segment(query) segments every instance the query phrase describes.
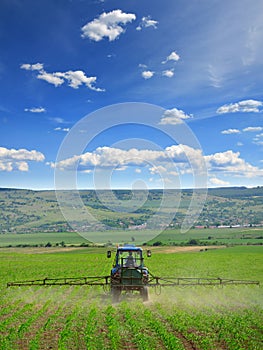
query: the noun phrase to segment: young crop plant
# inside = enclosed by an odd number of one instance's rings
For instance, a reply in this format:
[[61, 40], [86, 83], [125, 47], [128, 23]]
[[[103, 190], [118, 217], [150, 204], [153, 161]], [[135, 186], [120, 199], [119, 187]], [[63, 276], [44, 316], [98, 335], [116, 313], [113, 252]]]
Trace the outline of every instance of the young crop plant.
[[98, 348], [102, 349], [103, 347], [103, 342], [102, 331], [100, 332], [96, 332], [99, 328], [99, 320], [98, 320], [100, 312], [97, 306], [93, 305], [95, 306], [91, 306], [90, 310], [88, 311], [87, 318], [83, 320], [85, 325], [86, 323], [86, 327], [84, 331], [84, 338], [87, 350], [90, 350]]
[[144, 308], [138, 305], [133, 305], [133, 307], [129, 307], [127, 304], [123, 303], [123, 308], [122, 306], [124, 320], [125, 324], [128, 328], [131, 334], [133, 342], [135, 343], [139, 350], [149, 350], [161, 348], [160, 342], [157, 338], [155, 333], [150, 327], [146, 327], [145, 322], [144, 313], [143, 315]]
[[145, 319], [147, 323], [154, 332], [156, 332], [161, 339], [165, 345], [165, 347], [169, 349], [180, 350], [184, 350], [184, 347], [180, 339], [175, 335], [173, 333], [171, 330], [163, 320], [159, 319], [156, 314], [153, 314], [150, 310], [146, 309], [144, 312]]
[[146, 257], [147, 266], [154, 274], [163, 276], [168, 275], [191, 277], [201, 276], [218, 277], [223, 273], [236, 279], [251, 278], [260, 281], [261, 285], [247, 286], [197, 286], [161, 288], [161, 295], [155, 295], [154, 288], [149, 288], [149, 301], [143, 302], [139, 293], [124, 292], [119, 303], [112, 304], [111, 294], [104, 292], [100, 286], [77, 285], [53, 286], [27, 286], [15, 288], [5, 288], [11, 278], [18, 281], [43, 278], [47, 276], [55, 277], [94, 274], [108, 274], [110, 267], [109, 261], [105, 261], [105, 248], [89, 248], [55, 252], [47, 251], [43, 254], [26, 250], [0, 250], [0, 350], [40, 350], [49, 349], [66, 350], [129, 349], [152, 350], [156, 349], [243, 350], [262, 350], [263, 319], [262, 286], [263, 281], [262, 260], [263, 246], [243, 246], [203, 252], [175, 252], [172, 247], [152, 248], [153, 256], [150, 260]]

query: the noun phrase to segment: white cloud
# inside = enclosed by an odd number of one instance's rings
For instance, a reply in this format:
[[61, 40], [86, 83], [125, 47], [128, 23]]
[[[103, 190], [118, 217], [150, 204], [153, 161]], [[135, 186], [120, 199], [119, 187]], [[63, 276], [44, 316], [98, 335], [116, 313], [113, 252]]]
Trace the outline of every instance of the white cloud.
[[142, 73], [142, 77], [145, 79], [149, 79], [153, 77], [154, 73], [154, 72], [149, 70], [147, 71], [143, 71]]
[[138, 66], [139, 68], [143, 68], [146, 69], [147, 67], [147, 65], [143, 64], [139, 64]]
[[70, 132], [69, 131], [70, 129], [69, 128], [65, 128], [57, 127], [53, 130], [58, 131]]
[[74, 71], [70, 70], [65, 72], [58, 72], [50, 73], [45, 71], [42, 64], [37, 63], [32, 65], [30, 64], [26, 64], [20, 65], [21, 69], [31, 70], [35, 70], [39, 72], [37, 78], [45, 81], [57, 87], [63, 85], [67, 80], [69, 86], [75, 89], [79, 88], [82, 84], [86, 85], [89, 89], [100, 92], [106, 90], [99, 88], [97, 88], [93, 85], [96, 83], [97, 77], [87, 77], [84, 72], [80, 70]]
[[239, 134], [240, 132], [240, 130], [236, 129], [229, 129], [221, 131], [222, 134]]
[[174, 125], [183, 123], [183, 119], [184, 120], [194, 117], [192, 115], [188, 115], [183, 111], [176, 108], [173, 108], [173, 109], [165, 111], [160, 121], [160, 124], [172, 124]]
[[37, 78], [45, 81], [57, 87], [61, 85], [65, 82], [65, 80], [57, 76], [58, 73], [48, 73], [43, 70], [44, 71], [40, 71], [40, 72], [37, 76]]
[[164, 166], [160, 165], [158, 166], [154, 166], [149, 169], [151, 174], [153, 175], [156, 174], [160, 174], [167, 173], [167, 169]]
[[[121, 170], [125, 170], [128, 167], [134, 167], [135, 172], [140, 174], [142, 167], [147, 170], [152, 175], [157, 175], [174, 180], [175, 177], [187, 175], [200, 174], [205, 174], [207, 170], [213, 183], [219, 185], [227, 185], [219, 180], [222, 175], [227, 176], [248, 178], [263, 177], [263, 170], [249, 163], [240, 157], [240, 153], [229, 150], [224, 152], [220, 152], [205, 156], [203, 156], [201, 149], [195, 149], [189, 146], [180, 144], [182, 145], [174, 145], [167, 147], [163, 150], [138, 149], [134, 148], [126, 150], [109, 147], [100, 147], [91, 152], [87, 152], [81, 155], [74, 155], [73, 157], [49, 165], [65, 171], [68, 170], [88, 171], [96, 168], [100, 170], [112, 168]], [[204, 161], [208, 167], [204, 166]]]
[[209, 179], [209, 182], [213, 185], [222, 186], [226, 186], [230, 184], [229, 182], [219, 179], [215, 177], [213, 177]]
[[261, 110], [258, 108], [263, 106], [263, 104], [261, 101], [251, 100], [245, 100], [238, 102], [224, 105], [217, 109], [217, 113], [220, 114], [230, 113], [243, 112], [250, 112], [259, 113]]
[[82, 32], [82, 38], [88, 38], [95, 41], [101, 41], [104, 37], [109, 39], [109, 41], [113, 41], [119, 37], [125, 30], [124, 25], [136, 19], [135, 14], [129, 13], [125, 13], [118, 9], [107, 13], [102, 13], [99, 17], [88, 23], [81, 28]]
[[244, 128], [243, 131], [246, 132], [259, 132], [263, 130], [263, 127], [246, 127], [248, 128]]
[[168, 70], [166, 70], [162, 72], [162, 75], [167, 77], [170, 78], [174, 76], [174, 70], [172, 69]]
[[165, 60], [161, 63], [164, 64], [168, 62], [169, 61], [173, 61], [177, 62], [180, 58], [180, 56], [174, 51], [168, 56], [167, 56], [166, 60]]
[[17, 166], [19, 171], [21, 171], [25, 172], [29, 170], [29, 167], [27, 162], [23, 161], [19, 162], [18, 161]]
[[154, 27], [152, 28], [157, 29], [158, 21], [154, 20], [151, 19], [151, 16], [146, 16], [148, 17], [143, 17], [139, 25], [139, 26], [135, 29], [139, 31], [143, 29], [143, 28]]
[[263, 133], [259, 134], [257, 134], [256, 137], [253, 138], [253, 143], [259, 146], [262, 146], [263, 144], [263, 139], [262, 141], [263, 137]]
[[219, 88], [222, 87], [222, 76], [221, 76], [218, 68], [211, 64], [208, 64], [207, 73], [208, 71], [208, 76], [210, 81], [210, 85], [215, 88]]
[[44, 161], [45, 157], [42, 153], [35, 150], [29, 151], [25, 149], [8, 149], [4, 147], [0, 147], [0, 171], [6, 171], [10, 172], [14, 170], [23, 171], [23, 172], [28, 171], [29, 167], [27, 161], [33, 161], [40, 162]]
[[41, 63], [37, 63], [35, 64], [24, 64], [20, 65], [21, 70], [22, 69], [34, 71], [35, 70], [39, 71], [43, 69], [43, 64]]
[[46, 112], [45, 108], [41, 107], [34, 107], [32, 108], [25, 108], [24, 111], [28, 112], [37, 113], [41, 113]]
[[173, 145], [159, 151], [146, 149], [139, 150], [135, 148], [124, 150], [116, 148], [106, 147], [100, 147], [92, 152], [87, 152], [81, 155], [76, 155], [70, 158], [61, 161], [57, 163], [57, 167], [63, 170], [69, 170], [74, 169], [78, 164], [82, 171], [82, 169], [98, 167], [104, 168], [111, 167], [136, 166], [145, 166], [145, 164], [152, 164], [151, 168], [160, 166], [162, 162], [164, 167], [168, 163], [174, 162], [177, 164], [185, 164], [189, 161], [197, 163], [202, 156], [201, 151], [197, 149], [197, 150], [186, 145]]
[[221, 152], [210, 155], [204, 157], [207, 163], [208, 171], [217, 173], [217, 172], [226, 174], [239, 177], [245, 177], [252, 178], [258, 176], [263, 176], [263, 170], [257, 167], [252, 165], [244, 160], [245, 159], [240, 158], [240, 152], [234, 152], [231, 150], [227, 150], [229, 151]]

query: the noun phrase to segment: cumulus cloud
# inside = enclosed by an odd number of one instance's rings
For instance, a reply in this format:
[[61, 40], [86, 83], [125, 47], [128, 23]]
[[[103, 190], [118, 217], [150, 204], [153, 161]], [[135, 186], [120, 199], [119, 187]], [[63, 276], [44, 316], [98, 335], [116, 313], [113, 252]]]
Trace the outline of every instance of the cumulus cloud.
[[67, 82], [69, 86], [75, 89], [79, 88], [79, 86], [84, 85], [90, 89], [96, 91], [105, 91], [104, 89], [98, 88], [93, 85], [96, 83], [97, 77], [90, 77], [86, 76], [85, 72], [80, 70], [74, 71], [70, 70], [65, 72], [56, 72], [50, 73], [45, 71], [43, 64], [36, 63], [38, 64], [23, 64], [19, 67], [22, 69], [38, 71], [37, 79], [43, 80], [57, 87]]
[[168, 163], [172, 161], [177, 163], [184, 164], [190, 160], [195, 162], [202, 157], [201, 151], [190, 147], [186, 145], [173, 145], [161, 150], [137, 149], [135, 148], [125, 150], [117, 148], [107, 147], [100, 147], [92, 152], [87, 152], [81, 155], [76, 155], [70, 158], [61, 161], [56, 164], [53, 163], [53, 167], [57, 166], [60, 170], [71, 170], [79, 166], [81, 170], [91, 168], [98, 167], [105, 168], [110, 167], [137, 166], [145, 166], [145, 164], [152, 164], [151, 169], [157, 169], [163, 162], [163, 167]]
[[143, 17], [139, 25], [139, 26], [135, 29], [139, 31], [143, 29], [143, 28], [154, 27], [152, 28], [157, 29], [158, 21], [151, 19], [151, 16], [146, 16], [148, 17]]
[[165, 111], [160, 121], [160, 124], [172, 124], [174, 125], [178, 124], [182, 124], [184, 120], [194, 117], [192, 115], [188, 115], [183, 111], [176, 108], [173, 108], [173, 109]]
[[149, 79], [153, 77], [154, 73], [153, 71], [147, 70], [148, 71], [143, 71], [142, 73], [142, 77], [145, 79]]
[[169, 61], [173, 61], [177, 62], [180, 58], [180, 56], [174, 51], [168, 56], [167, 56], [166, 60], [165, 60], [161, 63], [164, 64], [168, 62]]
[[57, 87], [61, 85], [65, 82], [65, 80], [61, 78], [57, 75], [59, 73], [49, 73], [43, 70], [44, 71], [39, 71], [41, 72], [37, 75], [37, 79], [43, 80]]
[[0, 171], [6, 171], [10, 172], [14, 170], [23, 171], [23, 172], [28, 171], [29, 167], [27, 162], [30, 161], [42, 162], [45, 158], [43, 154], [42, 153], [35, 150], [30, 151], [25, 149], [8, 149], [4, 147], [0, 147]]
[[221, 131], [222, 134], [239, 134], [240, 132], [240, 130], [236, 129], [229, 129]]
[[45, 108], [41, 107], [33, 107], [31, 108], [25, 108], [24, 111], [28, 112], [37, 113], [41, 113], [46, 112]]
[[107, 13], [102, 13], [99, 17], [94, 19], [93, 21], [89, 22], [81, 28], [82, 32], [81, 38], [88, 38], [97, 42], [102, 40], [105, 36], [109, 41], [113, 41], [119, 37], [125, 30], [125, 25], [130, 22], [136, 19], [135, 14], [129, 13], [125, 13], [118, 9]]
[[[140, 149], [132, 148], [127, 150], [109, 147], [100, 147], [91, 152], [87, 152], [80, 155], [76, 155], [58, 162], [49, 164], [52, 168], [56, 168], [62, 171], [74, 171], [89, 172], [95, 169], [102, 171], [110, 168], [124, 171], [129, 167], [134, 167], [134, 171], [139, 174], [143, 167], [151, 176], [158, 175], [173, 180], [175, 177], [187, 175], [200, 174], [206, 174], [206, 170], [211, 178], [210, 183], [217, 185], [225, 185], [229, 184], [220, 179], [222, 175], [227, 176], [248, 178], [263, 177], [263, 170], [241, 158], [240, 153], [230, 150], [203, 156], [202, 151], [186, 145], [181, 144], [179, 145], [173, 145], [161, 150]], [[262, 138], [257, 140], [262, 143]]]
[[219, 114], [231, 113], [242, 112], [251, 112], [258, 113], [262, 110], [259, 108], [263, 106], [263, 102], [255, 100], [245, 100], [235, 103], [226, 104], [217, 109], [216, 113], [217, 112]]
[[170, 78], [174, 76], [174, 70], [172, 69], [168, 70], [166, 70], [162, 72], [162, 75], [167, 77]]
[[263, 130], [263, 127], [246, 127], [248, 128], [244, 128], [243, 131], [246, 132], [259, 132]]
[[208, 171], [222, 173], [234, 176], [242, 177], [246, 177], [250, 178], [258, 176], [263, 176], [263, 169], [259, 169], [258, 167], [252, 165], [244, 160], [245, 159], [240, 158], [240, 152], [233, 152], [232, 149], [224, 152], [220, 152], [210, 155], [204, 157], [207, 163]]

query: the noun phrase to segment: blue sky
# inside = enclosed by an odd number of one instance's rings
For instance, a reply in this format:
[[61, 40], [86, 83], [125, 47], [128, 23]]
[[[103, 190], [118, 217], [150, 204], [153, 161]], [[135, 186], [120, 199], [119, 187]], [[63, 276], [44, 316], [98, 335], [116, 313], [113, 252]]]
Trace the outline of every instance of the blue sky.
[[0, 187], [43, 189], [53, 189], [55, 168], [63, 187], [70, 187], [75, 180], [79, 188], [134, 188], [191, 187], [206, 183], [208, 187], [227, 186], [263, 186], [263, 168], [262, 154], [263, 146], [263, 66], [263, 4], [261, 0], [193, 0], [189, 1], [118, 0], [37, 0], [1, 0], [0, 8]]

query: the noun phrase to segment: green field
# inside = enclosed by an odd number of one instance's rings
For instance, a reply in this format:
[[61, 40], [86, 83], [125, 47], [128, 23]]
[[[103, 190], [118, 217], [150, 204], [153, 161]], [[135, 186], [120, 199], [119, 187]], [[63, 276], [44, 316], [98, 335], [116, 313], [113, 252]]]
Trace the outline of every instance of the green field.
[[[88, 238], [93, 238], [95, 242], [116, 244], [127, 243], [135, 243], [141, 245], [145, 243], [151, 245], [158, 242], [164, 245], [251, 245], [263, 245], [263, 228], [241, 228], [215, 229], [192, 229], [185, 233], [181, 233], [179, 229], [167, 230], [158, 235], [158, 231], [148, 230], [139, 231], [121, 230], [116, 230], [92, 232], [87, 233]], [[74, 232], [36, 232], [38, 233], [16, 234], [7, 233], [0, 235], [0, 247], [44, 246], [49, 242], [53, 246], [62, 244], [78, 246], [90, 243], [84, 238], [86, 234], [85, 232], [80, 235]]]
[[263, 246], [238, 246], [223, 249], [213, 249], [206, 251], [175, 253], [173, 247], [153, 247], [153, 257], [146, 259], [146, 264], [154, 275], [182, 277], [217, 277], [260, 280], [261, 286], [193, 287], [175, 287], [163, 288], [160, 295], [156, 295], [153, 287], [150, 291], [150, 301], [143, 303], [137, 295], [123, 295], [119, 304], [112, 304], [108, 291], [104, 291], [101, 287], [74, 286], [32, 287], [14, 287], [6, 288], [6, 283], [10, 281], [51, 277], [72, 277], [96, 275], [108, 275], [111, 267], [111, 262], [106, 257], [106, 248], [24, 248], [0, 249], [0, 350], [27, 349], [165, 349], [262, 349], [263, 333], [263, 268]]

